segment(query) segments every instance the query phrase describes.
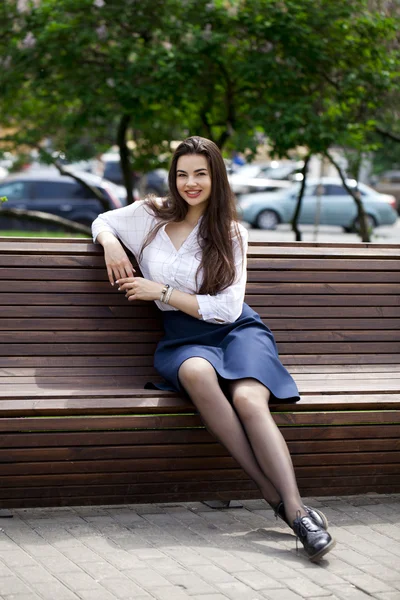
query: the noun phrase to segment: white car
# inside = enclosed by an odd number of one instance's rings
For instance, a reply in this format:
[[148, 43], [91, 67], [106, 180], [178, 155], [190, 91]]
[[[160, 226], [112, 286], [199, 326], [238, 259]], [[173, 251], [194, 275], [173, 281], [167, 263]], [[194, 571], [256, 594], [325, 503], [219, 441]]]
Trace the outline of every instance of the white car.
[[[319, 180], [307, 179], [305, 193], [303, 197], [299, 220], [300, 224], [315, 224], [340, 226], [346, 231], [352, 231], [358, 227], [357, 216], [357, 206], [352, 196], [348, 194], [339, 178], [330, 178], [326, 177]], [[296, 207], [300, 184], [295, 184], [289, 191], [277, 193], [259, 193], [243, 195], [238, 202], [238, 212], [242, 219], [257, 228], [273, 230], [281, 223], [291, 223]], [[380, 194], [365, 184], [359, 183], [359, 188], [367, 218], [368, 227], [372, 229], [382, 225], [392, 225], [397, 221], [398, 215], [395, 209], [396, 201], [392, 195]], [[353, 180], [348, 180], [347, 184], [352, 188], [357, 183]]]
[[241, 167], [236, 171], [230, 174], [228, 178], [233, 192], [237, 195], [266, 191], [271, 192], [289, 189], [293, 183], [293, 178], [297, 179], [296, 171], [301, 167], [302, 163], [284, 162], [282, 164], [276, 161], [257, 164], [247, 164]]

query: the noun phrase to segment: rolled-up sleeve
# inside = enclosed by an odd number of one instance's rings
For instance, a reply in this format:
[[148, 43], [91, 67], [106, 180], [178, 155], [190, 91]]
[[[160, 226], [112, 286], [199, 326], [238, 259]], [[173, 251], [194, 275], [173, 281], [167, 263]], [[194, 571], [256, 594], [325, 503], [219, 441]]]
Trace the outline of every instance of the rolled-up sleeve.
[[196, 295], [199, 306], [199, 314], [204, 321], [215, 323], [231, 323], [237, 320], [242, 313], [244, 300], [247, 276], [247, 261], [248, 231], [240, 224], [239, 229], [242, 240], [243, 250], [242, 254], [240, 241], [236, 238], [234, 241], [234, 255], [236, 271], [236, 278], [233, 284], [216, 295]]
[[120, 240], [136, 255], [140, 248], [144, 238], [154, 221], [154, 217], [146, 209], [146, 203], [143, 201], [138, 201], [130, 205], [101, 214], [96, 218], [92, 225], [92, 232], [93, 240], [96, 241], [98, 235], [103, 232], [108, 232], [112, 234]]

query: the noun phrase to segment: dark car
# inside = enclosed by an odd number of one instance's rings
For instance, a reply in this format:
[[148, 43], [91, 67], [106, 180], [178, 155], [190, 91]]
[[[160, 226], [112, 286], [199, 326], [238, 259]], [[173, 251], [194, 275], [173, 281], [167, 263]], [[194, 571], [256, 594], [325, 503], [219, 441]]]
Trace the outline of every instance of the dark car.
[[[89, 226], [97, 216], [106, 210], [100, 201], [93, 192], [69, 176], [62, 176], [55, 170], [36, 170], [34, 171], [21, 173], [10, 176], [0, 182], [0, 197], [6, 196], [8, 200], [3, 204], [4, 208], [16, 208], [46, 212]], [[119, 208], [123, 205], [118, 195], [118, 189], [114, 184], [94, 175], [81, 172], [79, 177], [102, 193], [106, 200], [108, 210]], [[36, 223], [16, 218], [2, 217], [0, 209], [0, 229], [43, 229], [43, 225]]]
[[[157, 168], [145, 174], [140, 177], [138, 173], [133, 172], [133, 187], [139, 189], [142, 197], [149, 194], [154, 194], [161, 197], [165, 196], [168, 191], [168, 173], [165, 169]], [[122, 170], [121, 171], [119, 154], [111, 152], [102, 155], [101, 160], [104, 178], [108, 179], [118, 185], [124, 185]]]

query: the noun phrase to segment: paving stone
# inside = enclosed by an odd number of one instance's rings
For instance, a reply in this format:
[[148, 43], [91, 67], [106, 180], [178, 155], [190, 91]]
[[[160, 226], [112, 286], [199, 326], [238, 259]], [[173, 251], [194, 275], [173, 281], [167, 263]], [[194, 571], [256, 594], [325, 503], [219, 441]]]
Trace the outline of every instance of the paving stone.
[[371, 600], [371, 595], [366, 593], [352, 585], [348, 584], [346, 585], [341, 585], [327, 586], [326, 590], [327, 589], [341, 600]]
[[76, 572], [81, 571], [75, 563], [64, 556], [60, 552], [55, 556], [42, 556], [37, 560], [40, 560], [40, 564], [46, 568], [50, 573], [55, 574], [66, 572]]
[[219, 594], [207, 594], [203, 595], [203, 593], [201, 596], [197, 595], [191, 597], [192, 599], [193, 600], [226, 600], [227, 596]]
[[81, 546], [72, 548], [64, 548], [61, 553], [67, 558], [76, 563], [79, 564], [87, 562], [97, 562], [101, 561], [101, 555], [95, 552], [91, 549], [82, 544]]
[[7, 595], [16, 594], [28, 594], [31, 590], [31, 586], [22, 581], [22, 580], [14, 575], [11, 577], [0, 577], [0, 590], [2, 595], [6, 597]]
[[33, 566], [28, 566], [14, 567], [13, 571], [22, 579], [28, 583], [49, 583], [57, 580], [51, 573], [40, 564]]
[[17, 550], [8, 551], [0, 551], [1, 560], [11, 569], [15, 567], [30, 566], [37, 566], [38, 563], [28, 554], [22, 549], [18, 548]]
[[284, 564], [283, 561], [273, 560], [257, 563], [257, 569], [270, 576], [276, 580], [284, 580], [287, 578], [292, 578], [295, 574], [292, 568], [289, 567]]
[[[303, 600], [303, 596], [299, 595], [291, 590], [289, 589], [278, 589], [276, 590], [263, 590], [263, 596], [269, 600]], [[324, 600], [328, 600], [326, 596]]]
[[145, 569], [137, 569], [129, 573], [129, 577], [133, 579], [137, 584], [145, 590], [151, 590], [156, 587], [159, 588], [163, 586], [167, 586], [171, 587], [171, 582], [151, 568], [147, 568]]
[[32, 591], [28, 593], [30, 594], [12, 594], [5, 596], [0, 596], [0, 600], [42, 600], [37, 594]]
[[117, 578], [105, 578], [101, 580], [101, 585], [118, 599], [125, 600], [135, 599], [138, 597], [151, 599], [151, 595], [144, 590], [130, 579], [121, 575]]
[[206, 581], [212, 583], [232, 582], [235, 581], [235, 577], [225, 571], [217, 566], [213, 565], [204, 566], [202, 565], [195, 565], [191, 568]]
[[119, 574], [119, 570], [105, 560], [103, 560], [96, 562], [92, 562], [82, 563], [82, 569], [96, 581], [100, 581], [106, 577], [111, 578], [118, 578]]
[[365, 569], [368, 574], [376, 578], [389, 583], [390, 585], [390, 581], [398, 581], [400, 578], [400, 561], [398, 561], [397, 568], [390, 568], [380, 564], [370, 565]]
[[263, 598], [261, 592], [256, 591], [251, 588], [247, 585], [242, 582], [238, 581], [232, 581], [234, 582], [215, 583], [216, 587], [221, 591], [221, 593], [231, 600], [253, 600]]
[[182, 566], [176, 561], [169, 557], [165, 557], [160, 559], [143, 561], [142, 563], [142, 567], [147, 565], [154, 569], [167, 578], [171, 575], [183, 575], [189, 573], [188, 569]]
[[257, 590], [266, 589], [275, 589], [284, 587], [283, 583], [274, 579], [263, 573], [257, 570], [250, 572], [249, 571], [236, 573], [236, 577], [241, 581], [253, 589]]
[[319, 596], [327, 596], [332, 595], [332, 592], [328, 591], [312, 582], [306, 575], [303, 577], [298, 577], [290, 579], [286, 579], [285, 582], [286, 586], [294, 592], [300, 594], [303, 598], [307, 598]]
[[[210, 559], [199, 554], [190, 548], [186, 548], [181, 546], [175, 546], [173, 547], [163, 547], [163, 552], [167, 555], [174, 559], [179, 563], [188, 567], [192, 567], [196, 565], [213, 565]], [[224, 555], [224, 553], [221, 553], [217, 556]]]
[[60, 582], [56, 582], [58, 583], [54, 583], [50, 586], [46, 583], [34, 584], [33, 586], [36, 593], [45, 600], [79, 600], [79, 596], [70, 590]]
[[[92, 590], [80, 590], [79, 595], [80, 600], [115, 600], [115, 596], [100, 585], [96, 589]], [[134, 600], [142, 600], [139, 597]]]
[[81, 590], [89, 590], [93, 589], [97, 587], [97, 583], [95, 579], [83, 571], [79, 572], [65, 573], [59, 573], [57, 577], [61, 582], [64, 585], [73, 590], [78, 592]]
[[360, 575], [345, 575], [342, 577], [358, 588], [370, 594], [378, 592], [394, 591], [392, 587], [380, 580], [372, 576], [367, 573], [364, 573]]
[[[14, 574], [12, 570], [6, 565], [1, 562], [0, 563], [0, 578], [7, 577], [12, 577]], [[0, 551], [0, 559], [1, 557], [1, 549]]]
[[392, 592], [376, 593], [375, 596], [378, 600], [399, 600], [400, 596], [397, 590]]
[[[333, 556], [331, 552], [329, 555], [328, 568], [330, 573], [335, 574], [339, 576], [346, 574], [359, 574], [360, 571], [359, 568], [344, 561], [336, 556]], [[306, 567], [307, 573], [310, 568], [316, 568], [312, 565], [311, 561]], [[364, 568], [368, 568], [372, 565], [367, 565], [369, 566]]]
[[175, 585], [181, 588], [190, 595], [198, 594], [215, 593], [215, 588], [208, 583], [203, 579], [197, 575], [193, 573], [187, 573], [183, 575], [169, 575], [168, 580]]
[[154, 588], [150, 591], [155, 599], [160, 600], [192, 600], [192, 596], [191, 596], [183, 590], [178, 587], [163, 587], [158, 588]]
[[213, 557], [213, 561], [215, 564], [229, 573], [234, 574], [238, 571], [250, 571], [254, 570], [254, 566], [249, 563], [242, 560], [228, 553], [224, 556], [219, 556]]

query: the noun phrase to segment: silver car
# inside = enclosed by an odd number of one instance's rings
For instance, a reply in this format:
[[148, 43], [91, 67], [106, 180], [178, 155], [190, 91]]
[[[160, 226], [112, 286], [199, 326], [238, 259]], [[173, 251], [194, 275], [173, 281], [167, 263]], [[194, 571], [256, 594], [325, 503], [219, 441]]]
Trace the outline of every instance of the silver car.
[[[326, 177], [319, 180], [307, 180], [306, 188], [299, 219], [299, 224], [315, 224], [340, 226], [346, 231], [351, 231], [357, 228], [357, 207], [355, 201], [344, 188], [340, 179]], [[295, 184], [289, 191], [274, 193], [255, 193], [241, 196], [238, 202], [239, 215], [245, 221], [257, 228], [269, 230], [273, 230], [281, 223], [290, 223], [295, 211], [300, 184]], [[398, 215], [395, 209], [396, 201], [393, 196], [379, 193], [368, 186], [360, 183], [359, 188], [367, 217], [368, 225], [371, 229], [383, 225], [391, 225], [396, 222]], [[357, 182], [348, 179], [348, 185], [354, 187]]]

